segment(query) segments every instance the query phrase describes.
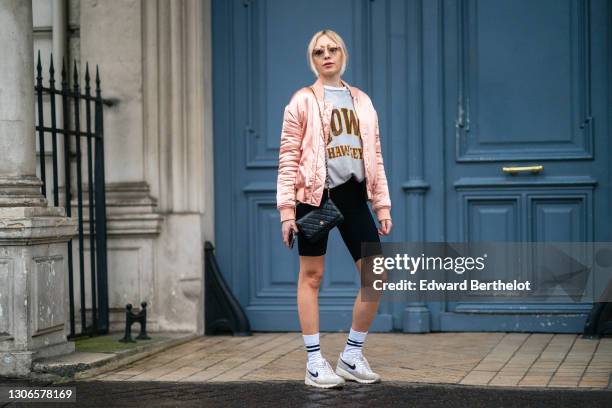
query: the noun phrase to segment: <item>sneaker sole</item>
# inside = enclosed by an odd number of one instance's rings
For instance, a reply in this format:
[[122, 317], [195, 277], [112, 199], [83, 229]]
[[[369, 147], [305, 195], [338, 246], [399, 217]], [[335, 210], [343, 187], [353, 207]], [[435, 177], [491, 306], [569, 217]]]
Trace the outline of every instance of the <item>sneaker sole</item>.
[[346, 380], [360, 382], [358, 383], [369, 384], [376, 383], [380, 382], [380, 378], [376, 379], [369, 380], [365, 379], [360, 379], [353, 375], [347, 371], [340, 367], [337, 367], [335, 373]]
[[321, 388], [327, 388], [325, 389], [332, 388], [339, 388], [343, 387], [344, 383], [344, 382], [328, 384], [322, 384], [314, 382], [314, 381], [307, 377], [305, 377], [305, 384], [311, 386]]

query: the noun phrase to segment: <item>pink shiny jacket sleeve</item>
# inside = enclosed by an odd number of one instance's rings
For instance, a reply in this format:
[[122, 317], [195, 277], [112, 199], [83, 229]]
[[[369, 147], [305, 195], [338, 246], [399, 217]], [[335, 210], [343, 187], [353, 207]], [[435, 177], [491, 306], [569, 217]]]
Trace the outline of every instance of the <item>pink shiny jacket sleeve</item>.
[[391, 219], [390, 211], [391, 207], [391, 204], [386, 175], [385, 173], [380, 140], [380, 134], [378, 122], [378, 117], [376, 111], [374, 110], [375, 114], [376, 128], [376, 145], [376, 183], [372, 199], [372, 209], [376, 214], [379, 221], [386, 219]]
[[297, 102], [298, 95], [294, 95], [287, 106], [285, 108], [284, 113], [279, 152], [279, 159], [277, 185], [277, 207], [280, 212], [281, 222], [290, 219], [295, 219], [296, 193], [295, 187], [296, 177], [300, 160], [301, 150], [301, 145], [304, 129], [304, 116], [299, 110], [299, 105]]

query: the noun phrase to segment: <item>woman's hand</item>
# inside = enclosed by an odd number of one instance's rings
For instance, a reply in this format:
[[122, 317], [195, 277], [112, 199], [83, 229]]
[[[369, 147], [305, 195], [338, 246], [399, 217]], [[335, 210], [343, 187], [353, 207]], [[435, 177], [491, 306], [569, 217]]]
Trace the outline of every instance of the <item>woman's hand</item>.
[[380, 221], [380, 228], [378, 228], [378, 231], [379, 235], [389, 235], [391, 231], [392, 227], [392, 223], [391, 219], [385, 219]]
[[290, 233], [291, 230], [295, 231], [296, 235], [295, 239], [297, 239], [297, 236], [298, 228], [296, 224], [294, 219], [290, 219], [292, 220], [285, 220], [282, 224], [282, 235], [283, 243], [288, 247], [290, 247], [289, 239]]

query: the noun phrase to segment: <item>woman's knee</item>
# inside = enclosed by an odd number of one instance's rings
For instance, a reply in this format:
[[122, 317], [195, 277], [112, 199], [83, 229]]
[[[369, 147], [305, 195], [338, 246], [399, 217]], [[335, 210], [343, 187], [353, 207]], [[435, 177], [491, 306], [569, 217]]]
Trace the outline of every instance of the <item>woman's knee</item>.
[[300, 280], [304, 283], [313, 288], [318, 289], [320, 285], [323, 278], [323, 265], [313, 264], [308, 264], [304, 265], [301, 265], [299, 275], [300, 273]]

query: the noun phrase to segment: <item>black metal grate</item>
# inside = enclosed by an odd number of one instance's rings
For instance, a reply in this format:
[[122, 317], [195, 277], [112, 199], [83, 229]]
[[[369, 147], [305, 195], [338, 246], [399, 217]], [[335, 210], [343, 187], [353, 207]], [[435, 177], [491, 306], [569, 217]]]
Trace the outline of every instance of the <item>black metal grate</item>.
[[[49, 179], [46, 174], [45, 157], [45, 136], [50, 135], [51, 139], [52, 175], [51, 180], [52, 184], [53, 206], [60, 207], [60, 193], [58, 167], [61, 158], [64, 171], [64, 197], [63, 204], [67, 216], [72, 217], [73, 194], [71, 190], [72, 176], [71, 160], [76, 160], [76, 203], [78, 223], [78, 235], [79, 249], [78, 254], [80, 317], [80, 335], [94, 335], [108, 333], [109, 320], [107, 269], [107, 250], [106, 209], [104, 167], [103, 104], [109, 102], [102, 99], [101, 94], [99, 70], [96, 65], [95, 88], [95, 97], [91, 93], [91, 81], [88, 64], [85, 70], [85, 92], [81, 93], [76, 60], [74, 64], [72, 89], [70, 85], [65, 65], [62, 61], [61, 88], [56, 90], [55, 84], [53, 58], [51, 54], [49, 72], [49, 87], [43, 86], [42, 67], [39, 50], [36, 70], [37, 74], [35, 87], [38, 114], [36, 130], [38, 134], [40, 157], [40, 173], [42, 181], [42, 193], [46, 198]], [[85, 278], [85, 245], [83, 187], [83, 156], [84, 152], [87, 160], [86, 173], [89, 251], [90, 261], [91, 318], [89, 323], [87, 317]], [[68, 244], [69, 300], [70, 337], [76, 337], [75, 316], [73, 249], [72, 238]], [[45, 126], [43, 97], [48, 94], [49, 100], [51, 127]], [[56, 95], [61, 98], [62, 127], [57, 126], [57, 114]], [[59, 134], [63, 140], [63, 151], [60, 158], [58, 143]], [[85, 120], [85, 131], [81, 129], [81, 118]], [[85, 152], [81, 149], [84, 137], [86, 144]], [[85, 107], [84, 115], [81, 111], [81, 104]], [[93, 106], [93, 131], [92, 128], [92, 102]]]

